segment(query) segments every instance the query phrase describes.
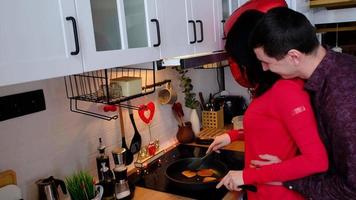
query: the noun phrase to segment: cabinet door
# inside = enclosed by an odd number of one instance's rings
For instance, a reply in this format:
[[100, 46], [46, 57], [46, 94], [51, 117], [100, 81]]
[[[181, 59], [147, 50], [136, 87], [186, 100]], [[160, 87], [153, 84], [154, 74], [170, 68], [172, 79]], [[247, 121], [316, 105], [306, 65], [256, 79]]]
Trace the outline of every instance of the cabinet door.
[[81, 42], [83, 46], [84, 66], [84, 70], [88, 71], [119, 66], [129, 65], [151, 61], [159, 59], [160, 53], [158, 31], [159, 21], [156, 21], [156, 2], [152, 0], [92, 0], [88, 1], [77, 1], [80, 28]]
[[216, 22], [218, 19], [216, 18], [217, 14], [217, 10], [215, 0], [191, 0], [192, 8], [192, 17], [195, 21], [196, 25], [196, 38], [195, 53], [200, 53], [211, 52], [219, 49], [220, 40], [217, 39], [218, 29], [216, 26]]
[[[57, 1], [39, 0], [34, 1], [22, 0], [2, 0], [0, 3], [0, 86], [5, 85], [49, 78], [71, 74], [83, 72], [82, 63], [82, 59], [79, 52], [77, 54], [75, 44], [73, 24], [76, 16], [74, 0], [61, 0]], [[67, 20], [65, 17], [74, 17]]]
[[216, 0], [218, 1], [217, 4], [218, 12], [217, 16], [221, 18], [222, 19], [218, 21], [217, 26], [218, 27], [219, 27], [218, 33], [222, 39], [220, 44], [220, 48], [223, 49], [224, 49], [226, 38], [226, 36], [224, 32], [224, 24], [233, 12], [249, 0]]
[[[193, 34], [190, 38], [188, 35], [193, 33], [193, 29], [196, 27], [195, 23], [191, 17], [191, 8], [188, 4], [187, 0], [157, 0], [158, 8], [159, 18], [162, 23], [161, 30], [162, 28], [162, 37], [161, 58], [169, 58], [186, 55], [193, 54], [194, 52], [194, 41]], [[188, 13], [190, 14], [188, 17]]]

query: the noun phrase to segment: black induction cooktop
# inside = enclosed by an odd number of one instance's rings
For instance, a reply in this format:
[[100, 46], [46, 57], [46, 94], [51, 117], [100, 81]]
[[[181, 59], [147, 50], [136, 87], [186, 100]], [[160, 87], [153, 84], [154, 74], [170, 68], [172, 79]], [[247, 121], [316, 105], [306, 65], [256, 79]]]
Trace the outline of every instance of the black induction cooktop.
[[[165, 175], [165, 172], [168, 166], [173, 162], [179, 159], [191, 157], [200, 157], [204, 155], [207, 149], [206, 147], [201, 147], [189, 145], [180, 144], [169, 151], [153, 162], [148, 165], [146, 169], [140, 170], [136, 173], [131, 174], [128, 178], [130, 182], [138, 186], [155, 190], [178, 195], [187, 197], [195, 199], [221, 199], [225, 196], [228, 191], [223, 187], [219, 189], [199, 190], [192, 190], [180, 189], [179, 187], [175, 187]], [[234, 151], [226, 150], [222, 150], [220, 154], [215, 153], [213, 159], [219, 160], [227, 166], [229, 170], [236, 170], [243, 169], [243, 153]]]

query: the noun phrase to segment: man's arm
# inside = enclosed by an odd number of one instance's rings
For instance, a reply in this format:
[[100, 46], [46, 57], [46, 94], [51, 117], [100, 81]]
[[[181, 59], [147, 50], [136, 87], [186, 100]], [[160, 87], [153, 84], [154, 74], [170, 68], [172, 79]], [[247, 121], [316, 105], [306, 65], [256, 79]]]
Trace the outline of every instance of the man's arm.
[[297, 180], [283, 183], [287, 187], [301, 193], [307, 198], [325, 200], [332, 200], [339, 199], [341, 200], [356, 199], [356, 99], [356, 70], [353, 69], [346, 72], [345, 68], [337, 68], [342, 73], [330, 72], [331, 75], [328, 80], [329, 84], [324, 85], [324, 94], [322, 94], [320, 101], [320, 107], [316, 107], [319, 121], [322, 132], [320, 132], [322, 138], [324, 138], [324, 143], [328, 152], [329, 162], [329, 170], [325, 173], [315, 175]]
[[327, 173], [323, 173], [325, 174], [320, 174], [311, 176], [293, 181], [285, 182], [283, 185], [302, 194], [306, 197], [311, 199], [330, 200], [354, 200], [356, 196], [356, 192], [354, 186], [349, 186], [343, 178], [338, 175], [330, 175]]
[[[284, 183], [284, 185], [297, 191], [308, 197], [315, 199], [331, 200], [340, 199], [344, 200], [356, 198], [356, 102], [355, 98], [356, 94], [356, 87], [355, 80], [351, 81], [345, 77], [345, 80], [340, 80], [340, 85], [334, 89], [335, 93], [332, 92], [327, 98], [333, 98], [332, 105], [324, 105], [329, 110], [323, 110], [326, 114], [322, 120], [323, 125], [331, 135], [329, 139], [329, 147], [327, 147], [330, 161], [329, 170], [325, 173], [308, 177], [302, 179]], [[341, 83], [341, 82], [346, 81], [350, 84]]]
[[[328, 151], [330, 164], [329, 165], [329, 169], [326, 173], [318, 174], [292, 181], [284, 182], [285, 186], [302, 194], [307, 198], [325, 200], [352, 200], [356, 199], [356, 86], [355, 82], [356, 78], [355, 72], [347, 74], [348, 77], [339, 78], [339, 85], [334, 88], [329, 88], [329, 91], [335, 91], [335, 93], [331, 92], [326, 98], [333, 99], [332, 105], [324, 105], [324, 114], [326, 113], [325, 119], [323, 119], [323, 125], [331, 134], [328, 139], [330, 141], [326, 143]], [[276, 159], [270, 156], [269, 158], [264, 158], [264, 161], [251, 161], [251, 165], [260, 166], [273, 162], [277, 162]], [[268, 162], [263, 162], [267, 160], [271, 160]]]

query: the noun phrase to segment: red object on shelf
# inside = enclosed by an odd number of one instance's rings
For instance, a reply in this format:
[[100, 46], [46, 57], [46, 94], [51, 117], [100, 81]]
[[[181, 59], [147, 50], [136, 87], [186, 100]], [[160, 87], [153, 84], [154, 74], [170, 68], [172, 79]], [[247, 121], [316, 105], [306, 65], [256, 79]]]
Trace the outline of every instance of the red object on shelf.
[[[236, 21], [240, 16], [243, 13], [248, 10], [257, 10], [262, 12], [265, 13], [269, 10], [273, 8], [280, 7], [286, 7], [288, 6], [285, 0], [250, 0], [234, 11], [231, 16], [227, 19], [225, 24], [224, 27], [224, 32], [226, 36]], [[229, 58], [229, 63], [231, 72], [234, 78], [241, 86], [249, 88], [253, 87], [248, 81], [245, 76], [239, 69], [238, 65], [234, 60], [230, 59]], [[247, 37], [246, 40], [248, 39]]]
[[113, 112], [117, 111], [117, 107], [114, 105], [106, 105], [106, 107], [105, 105], [103, 109], [105, 113], [106, 112], [110, 112], [109, 111]]

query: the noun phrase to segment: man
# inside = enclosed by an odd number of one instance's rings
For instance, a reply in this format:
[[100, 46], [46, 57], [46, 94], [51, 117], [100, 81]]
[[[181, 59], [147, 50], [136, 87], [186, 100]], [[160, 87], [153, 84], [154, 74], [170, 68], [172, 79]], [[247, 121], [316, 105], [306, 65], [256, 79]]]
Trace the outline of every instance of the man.
[[[257, 57], [261, 62], [264, 70], [269, 70], [278, 74], [286, 79], [301, 78], [306, 80], [305, 89], [309, 92], [317, 119], [320, 136], [327, 150], [329, 159], [329, 170], [325, 173], [311, 176], [298, 180], [282, 183], [288, 188], [299, 192], [309, 199], [332, 200], [338, 199], [347, 200], [356, 199], [356, 58], [350, 55], [334, 52], [321, 46], [316, 38], [315, 29], [304, 15], [287, 8], [276, 8], [270, 10], [257, 24], [250, 38], [250, 43]], [[264, 159], [251, 161], [252, 166], [258, 167], [279, 162], [278, 158], [272, 155], [260, 155]]]

